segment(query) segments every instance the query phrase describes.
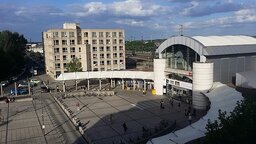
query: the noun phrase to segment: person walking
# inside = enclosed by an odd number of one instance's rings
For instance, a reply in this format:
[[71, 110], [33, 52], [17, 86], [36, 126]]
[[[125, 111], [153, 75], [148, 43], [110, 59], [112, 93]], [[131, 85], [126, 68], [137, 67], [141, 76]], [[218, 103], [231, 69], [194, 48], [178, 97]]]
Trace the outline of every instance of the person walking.
[[126, 132], [128, 128], [127, 127], [126, 123], [124, 122], [122, 126], [123, 126], [124, 132]]
[[180, 111], [181, 103], [179, 101], [178, 106], [178, 113]]
[[192, 117], [190, 112], [188, 117], [189, 125], [191, 125], [192, 121]]
[[164, 109], [164, 102], [161, 98], [160, 105], [160, 109]]
[[56, 88], [57, 92], [59, 92], [59, 88], [57, 84]]

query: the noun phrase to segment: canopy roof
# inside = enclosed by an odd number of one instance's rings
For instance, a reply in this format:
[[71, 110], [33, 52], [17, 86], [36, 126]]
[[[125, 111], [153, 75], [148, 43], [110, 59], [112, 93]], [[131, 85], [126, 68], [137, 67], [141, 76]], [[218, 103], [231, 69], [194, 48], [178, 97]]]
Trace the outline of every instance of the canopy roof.
[[170, 144], [185, 143], [190, 141], [204, 136], [207, 131], [205, 128], [209, 118], [211, 121], [218, 120], [218, 112], [220, 108], [222, 111], [226, 111], [228, 115], [233, 111], [236, 105], [237, 101], [239, 101], [243, 100], [241, 93], [240, 93], [234, 89], [218, 82], [214, 84], [213, 89], [208, 93], [203, 94], [206, 95], [209, 99], [211, 103], [211, 106], [207, 114], [196, 122], [184, 128], [168, 134], [151, 140], [146, 144]]
[[245, 36], [239, 35], [237, 36], [193, 36], [195, 37], [180, 36], [172, 37], [163, 42], [157, 49], [159, 53], [159, 57], [162, 58], [162, 57], [161, 53], [166, 49], [174, 45], [184, 45], [192, 49], [200, 55], [210, 56], [213, 55], [222, 55], [237, 54], [241, 54], [256, 53], [256, 38], [251, 37], [249, 36]]
[[69, 80], [86, 79], [96, 79], [113, 78], [132, 79], [144, 79], [153, 80], [154, 78], [154, 72], [135, 71], [91, 71], [89, 72], [76, 72], [60, 74], [59, 77], [55, 80]]

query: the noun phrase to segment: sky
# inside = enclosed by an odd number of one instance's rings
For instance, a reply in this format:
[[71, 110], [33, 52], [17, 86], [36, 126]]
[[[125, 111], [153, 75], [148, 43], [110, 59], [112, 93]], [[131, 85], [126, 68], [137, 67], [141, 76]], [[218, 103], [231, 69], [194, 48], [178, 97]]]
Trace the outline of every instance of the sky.
[[231, 35], [256, 35], [256, 0], [0, 0], [0, 31], [4, 30], [8, 30], [22, 34], [30, 41], [41, 41], [42, 32], [52, 28], [62, 28], [63, 23], [68, 22], [73, 22], [80, 23], [81, 28], [120, 28], [125, 29], [126, 40], [131, 40], [167, 38], [175, 35], [179, 35], [181, 24], [183, 35], [192, 36]]

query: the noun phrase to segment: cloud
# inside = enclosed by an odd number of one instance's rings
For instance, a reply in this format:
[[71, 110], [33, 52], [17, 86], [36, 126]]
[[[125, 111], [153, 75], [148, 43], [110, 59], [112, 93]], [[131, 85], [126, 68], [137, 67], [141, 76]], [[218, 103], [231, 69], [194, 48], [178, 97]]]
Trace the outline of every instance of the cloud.
[[245, 7], [241, 4], [234, 3], [234, 2], [230, 0], [222, 2], [218, 1], [214, 3], [213, 2], [209, 3], [210, 2], [201, 3], [203, 2], [194, 1], [190, 2], [190, 6], [185, 8], [181, 13], [182, 15], [186, 16], [197, 17], [209, 15], [219, 13], [223, 13], [235, 11], [239, 10]]
[[121, 24], [132, 26], [137, 26], [141, 27], [145, 26], [144, 22], [143, 21], [139, 21], [132, 19], [123, 19], [121, 20], [117, 20], [116, 23]]

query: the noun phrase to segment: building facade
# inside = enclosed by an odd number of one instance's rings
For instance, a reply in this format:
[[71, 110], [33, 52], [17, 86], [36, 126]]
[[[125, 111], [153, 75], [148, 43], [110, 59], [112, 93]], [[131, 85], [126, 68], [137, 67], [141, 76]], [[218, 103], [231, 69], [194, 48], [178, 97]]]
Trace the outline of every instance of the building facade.
[[63, 23], [63, 29], [50, 29], [43, 33], [43, 41], [44, 45], [45, 61], [46, 73], [52, 77], [55, 78], [62, 73], [66, 72], [66, 66], [73, 58], [77, 57], [81, 62], [83, 71], [99, 71], [118, 70], [122, 70], [126, 68], [125, 63], [125, 34], [123, 29], [81, 29], [80, 24], [76, 23]]

